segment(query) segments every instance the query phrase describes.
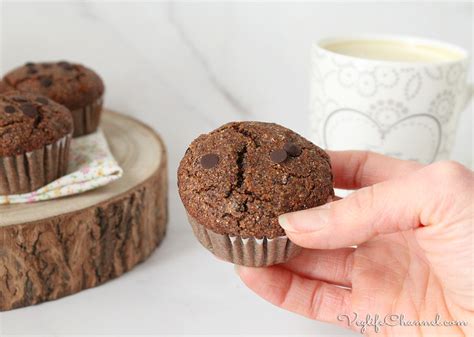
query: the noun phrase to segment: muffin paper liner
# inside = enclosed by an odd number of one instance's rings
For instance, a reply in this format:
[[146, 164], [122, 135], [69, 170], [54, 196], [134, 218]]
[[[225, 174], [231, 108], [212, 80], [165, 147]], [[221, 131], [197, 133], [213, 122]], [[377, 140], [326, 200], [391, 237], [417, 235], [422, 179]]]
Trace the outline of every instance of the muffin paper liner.
[[30, 192], [36, 190], [63, 175], [67, 173], [68, 160], [71, 134], [61, 138], [57, 141], [42, 148], [16, 156], [0, 157], [0, 195], [17, 194]]
[[301, 251], [300, 247], [290, 241], [287, 236], [282, 236], [274, 238], [266, 238], [258, 239], [254, 237], [246, 238], [216, 233], [198, 222], [188, 213], [188, 218], [195, 234], [201, 244], [219, 258], [235, 264], [251, 267], [263, 267], [286, 262], [291, 258], [295, 256]]
[[95, 132], [97, 129], [100, 121], [101, 113], [103, 102], [103, 97], [101, 97], [95, 101], [91, 104], [79, 109], [71, 110], [74, 122], [74, 131], [73, 136], [74, 138]]

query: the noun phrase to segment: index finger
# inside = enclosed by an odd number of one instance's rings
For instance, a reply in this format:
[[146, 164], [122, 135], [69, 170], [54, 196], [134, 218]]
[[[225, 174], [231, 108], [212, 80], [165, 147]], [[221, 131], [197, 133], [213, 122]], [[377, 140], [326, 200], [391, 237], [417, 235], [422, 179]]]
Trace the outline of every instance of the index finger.
[[396, 178], [413, 172], [425, 166], [414, 161], [410, 161], [402, 160], [379, 154], [373, 152], [363, 151], [326, 151], [330, 157], [334, 179], [335, 187], [345, 189], [356, 189], [368, 186], [390, 179]]

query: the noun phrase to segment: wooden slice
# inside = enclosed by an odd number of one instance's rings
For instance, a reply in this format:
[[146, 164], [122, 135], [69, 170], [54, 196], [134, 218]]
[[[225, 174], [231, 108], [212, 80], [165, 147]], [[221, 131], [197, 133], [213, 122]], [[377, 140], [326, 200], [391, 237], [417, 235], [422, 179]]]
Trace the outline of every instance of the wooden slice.
[[166, 154], [163, 142], [153, 130], [136, 120], [114, 112], [104, 111], [101, 126], [105, 134], [112, 152], [124, 171], [122, 178], [104, 187], [78, 195], [60, 199], [29, 204], [0, 206], [0, 310], [7, 310], [59, 298], [103, 283], [122, 274], [148, 257], [165, 235], [167, 216], [167, 187]]

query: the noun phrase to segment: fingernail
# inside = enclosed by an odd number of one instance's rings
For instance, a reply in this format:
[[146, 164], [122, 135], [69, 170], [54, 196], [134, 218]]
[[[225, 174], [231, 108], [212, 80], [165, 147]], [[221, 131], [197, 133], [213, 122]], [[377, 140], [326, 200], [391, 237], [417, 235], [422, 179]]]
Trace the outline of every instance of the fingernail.
[[294, 232], [301, 232], [305, 233], [318, 231], [326, 227], [329, 221], [330, 205], [329, 203], [315, 208], [301, 211], [284, 214], [280, 216], [278, 220], [280, 225], [285, 231]]

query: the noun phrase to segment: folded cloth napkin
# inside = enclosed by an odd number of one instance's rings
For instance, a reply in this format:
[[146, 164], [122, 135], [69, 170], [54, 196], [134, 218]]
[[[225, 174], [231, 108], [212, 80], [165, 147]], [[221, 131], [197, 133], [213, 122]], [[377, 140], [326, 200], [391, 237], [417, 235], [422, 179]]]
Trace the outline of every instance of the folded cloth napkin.
[[100, 187], [118, 179], [122, 176], [123, 171], [114, 158], [109, 149], [103, 131], [99, 130], [92, 134], [72, 139], [70, 149], [68, 174], [33, 192], [23, 194], [0, 196], [0, 204], [29, 203], [57, 198], [80, 193]]

